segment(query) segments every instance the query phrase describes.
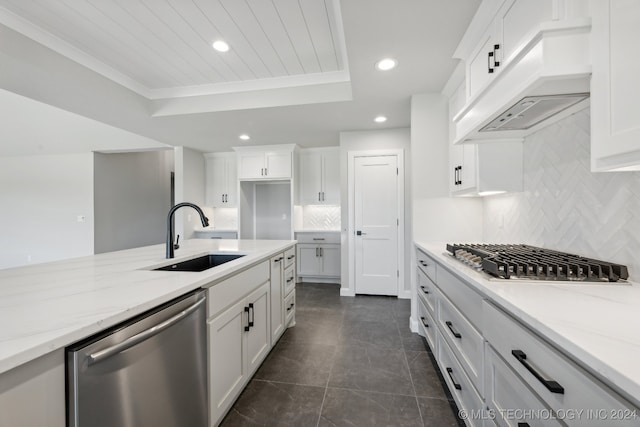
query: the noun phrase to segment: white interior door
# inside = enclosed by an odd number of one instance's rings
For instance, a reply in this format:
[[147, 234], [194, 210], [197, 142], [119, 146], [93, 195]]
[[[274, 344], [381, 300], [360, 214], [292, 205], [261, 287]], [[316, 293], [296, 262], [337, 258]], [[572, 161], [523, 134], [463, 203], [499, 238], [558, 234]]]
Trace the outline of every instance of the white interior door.
[[359, 294], [398, 295], [398, 160], [396, 155], [384, 155], [386, 156], [354, 157], [354, 223], [356, 232], [355, 241], [355, 292]]

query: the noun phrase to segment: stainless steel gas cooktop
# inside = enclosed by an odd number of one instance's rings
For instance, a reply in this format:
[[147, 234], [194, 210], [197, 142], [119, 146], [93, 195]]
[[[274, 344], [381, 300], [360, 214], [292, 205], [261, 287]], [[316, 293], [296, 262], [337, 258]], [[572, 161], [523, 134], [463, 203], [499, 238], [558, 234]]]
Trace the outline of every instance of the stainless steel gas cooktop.
[[485, 272], [494, 277], [505, 279], [584, 282], [625, 282], [628, 277], [628, 271], [626, 266], [605, 261], [601, 261], [572, 254], [521, 244], [447, 244], [447, 250], [452, 256], [474, 268]]

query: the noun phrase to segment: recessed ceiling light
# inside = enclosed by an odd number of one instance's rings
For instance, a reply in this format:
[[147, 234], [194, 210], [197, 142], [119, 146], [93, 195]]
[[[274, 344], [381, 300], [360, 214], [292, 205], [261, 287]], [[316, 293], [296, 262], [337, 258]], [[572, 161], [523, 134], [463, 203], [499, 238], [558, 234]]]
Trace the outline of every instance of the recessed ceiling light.
[[390, 70], [396, 67], [398, 62], [394, 59], [390, 58], [384, 58], [377, 62], [375, 65], [378, 70], [385, 71]]
[[229, 46], [226, 42], [221, 40], [217, 40], [212, 43], [212, 47], [217, 51], [222, 52], [226, 52], [230, 50]]
[[383, 123], [387, 121], [387, 117], [383, 116], [378, 116], [374, 118], [374, 121], [377, 123]]
[[241, 134], [239, 137], [241, 140], [246, 141], [250, 139], [250, 136], [246, 134]]

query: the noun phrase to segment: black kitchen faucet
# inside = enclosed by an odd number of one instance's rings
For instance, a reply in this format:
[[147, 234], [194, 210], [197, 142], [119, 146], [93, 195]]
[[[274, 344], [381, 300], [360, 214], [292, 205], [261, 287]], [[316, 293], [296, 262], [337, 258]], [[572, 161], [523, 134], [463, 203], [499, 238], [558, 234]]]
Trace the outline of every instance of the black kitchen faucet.
[[194, 208], [198, 213], [200, 217], [203, 227], [207, 227], [209, 224], [209, 220], [204, 214], [201, 208], [196, 205], [192, 203], [187, 202], [183, 202], [177, 204], [171, 208], [168, 214], [167, 219], [167, 225], [166, 248], [166, 259], [174, 258], [174, 247], [173, 243], [174, 237], [174, 232], [173, 227], [172, 218], [176, 210], [182, 207], [188, 206]]

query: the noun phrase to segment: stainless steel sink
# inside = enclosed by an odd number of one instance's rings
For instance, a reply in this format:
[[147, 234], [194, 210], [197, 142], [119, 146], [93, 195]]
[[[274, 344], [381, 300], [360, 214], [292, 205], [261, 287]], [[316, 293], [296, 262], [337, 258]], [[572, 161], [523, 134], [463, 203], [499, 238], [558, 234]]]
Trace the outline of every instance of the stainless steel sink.
[[168, 265], [163, 267], [155, 268], [154, 271], [161, 271], [200, 272], [229, 262], [244, 256], [243, 254], [208, 254], [200, 257]]

